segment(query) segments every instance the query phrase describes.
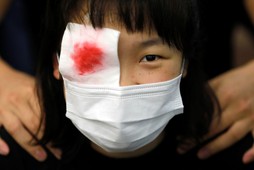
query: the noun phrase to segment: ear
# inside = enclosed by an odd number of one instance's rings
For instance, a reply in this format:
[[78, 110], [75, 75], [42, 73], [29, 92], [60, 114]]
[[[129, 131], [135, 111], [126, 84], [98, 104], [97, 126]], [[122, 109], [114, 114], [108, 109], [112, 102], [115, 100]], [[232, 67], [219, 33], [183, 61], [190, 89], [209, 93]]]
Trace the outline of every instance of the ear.
[[59, 67], [58, 68], [59, 65], [57, 57], [57, 55], [54, 55], [53, 60], [53, 76], [58, 80], [60, 80], [60, 76]]

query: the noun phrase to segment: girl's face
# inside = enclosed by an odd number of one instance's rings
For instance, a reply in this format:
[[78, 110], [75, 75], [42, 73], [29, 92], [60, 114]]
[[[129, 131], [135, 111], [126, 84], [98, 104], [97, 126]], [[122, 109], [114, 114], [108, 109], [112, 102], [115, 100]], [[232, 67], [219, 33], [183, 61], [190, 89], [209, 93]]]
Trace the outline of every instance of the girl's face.
[[[63, 38], [60, 59], [60, 69], [64, 79], [67, 108], [66, 116], [71, 119], [84, 135], [90, 138], [97, 145], [93, 147], [100, 152], [106, 153], [100, 147], [105, 148], [107, 155], [120, 157], [124, 156], [139, 155], [149, 151], [162, 139], [158, 138], [157, 142], [153, 143], [154, 137], [158, 137], [166, 123], [176, 114], [182, 113], [182, 104], [179, 87], [182, 64], [182, 54], [175, 47], [170, 47], [154, 32], [148, 31], [132, 33], [127, 31], [121, 27], [109, 24], [104, 27], [110, 29], [95, 29], [90, 26], [84, 27], [83, 25], [70, 23], [68, 26]], [[142, 127], [137, 133], [133, 133], [131, 129], [136, 129]], [[163, 83], [159, 83], [178, 77], [173, 81]], [[152, 85], [136, 86], [142, 84], [150, 84]], [[142, 147], [144, 147], [140, 150], [135, 150]], [[114, 151], [118, 151], [115, 156]]]
[[[156, 32], [152, 32], [148, 33], [148, 31], [134, 33], [128, 32], [124, 29], [120, 27], [108, 24], [104, 27], [110, 28], [116, 30], [120, 32], [118, 43], [117, 51], [120, 65], [120, 79], [119, 86], [125, 86], [152, 83], [166, 81], [174, 78], [179, 75], [181, 70], [182, 64], [182, 56], [181, 52], [174, 47], [170, 47], [167, 43], [163, 42]], [[56, 64], [54, 76], [59, 77], [58, 67]]]

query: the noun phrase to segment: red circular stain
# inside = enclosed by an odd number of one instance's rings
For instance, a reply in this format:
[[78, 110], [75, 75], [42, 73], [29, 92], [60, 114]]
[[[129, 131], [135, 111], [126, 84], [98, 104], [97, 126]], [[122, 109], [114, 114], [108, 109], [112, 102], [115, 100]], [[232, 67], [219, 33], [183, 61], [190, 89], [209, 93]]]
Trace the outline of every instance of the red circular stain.
[[78, 71], [80, 75], [81, 75], [94, 72], [99, 68], [102, 66], [102, 61], [103, 53], [101, 49], [94, 43], [90, 43], [86, 42], [81, 44], [76, 44], [74, 47], [74, 53], [72, 54], [72, 58], [74, 61], [75, 67]]

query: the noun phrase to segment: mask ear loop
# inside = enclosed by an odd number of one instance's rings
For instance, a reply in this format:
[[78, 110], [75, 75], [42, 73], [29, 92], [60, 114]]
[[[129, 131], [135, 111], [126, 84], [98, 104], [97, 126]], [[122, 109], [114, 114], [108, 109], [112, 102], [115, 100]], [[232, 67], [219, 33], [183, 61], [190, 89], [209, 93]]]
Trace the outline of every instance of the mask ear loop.
[[60, 57], [58, 52], [56, 52], [56, 55], [58, 63], [59, 63]]
[[185, 67], [185, 58], [183, 58], [181, 66], [181, 69], [180, 74], [183, 74]]

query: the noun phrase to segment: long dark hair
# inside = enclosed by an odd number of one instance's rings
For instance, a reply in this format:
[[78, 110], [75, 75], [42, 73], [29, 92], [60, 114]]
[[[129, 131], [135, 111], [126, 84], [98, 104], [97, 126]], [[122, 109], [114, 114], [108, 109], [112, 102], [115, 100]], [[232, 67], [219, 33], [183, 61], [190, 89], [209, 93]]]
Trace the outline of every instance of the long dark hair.
[[181, 116], [181, 124], [179, 124], [179, 135], [186, 137], [191, 137], [199, 140], [208, 131], [212, 117], [215, 112], [215, 108], [219, 108], [215, 97], [206, 80], [199, 57], [202, 57], [199, 33], [198, 9], [195, 0], [96, 0], [89, 1], [79, 0], [48, 0], [46, 14], [44, 22], [44, 28], [38, 69], [37, 80], [42, 111], [45, 113], [43, 117], [46, 122], [45, 131], [42, 142], [46, 143], [52, 141], [60, 146], [71, 146], [75, 147], [74, 142], [81, 138], [78, 131], [65, 116], [66, 108], [63, 93], [63, 81], [57, 80], [53, 77], [53, 68], [52, 59], [60, 49], [61, 39], [67, 23], [74, 20], [82, 21], [86, 13], [89, 14], [91, 22], [94, 27], [103, 27], [105, 18], [112, 15], [114, 20], [126, 27], [127, 31], [134, 32], [140, 32], [148, 30], [155, 29], [161, 38], [170, 45], [174, 46], [181, 51], [188, 64], [187, 76], [181, 81], [181, 91], [185, 108], [184, 112]]

